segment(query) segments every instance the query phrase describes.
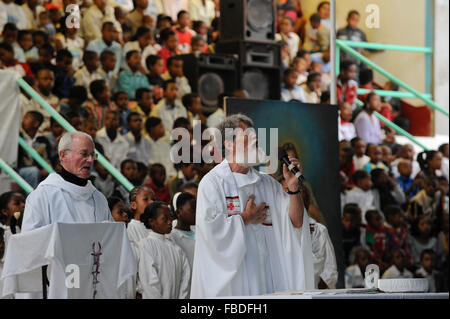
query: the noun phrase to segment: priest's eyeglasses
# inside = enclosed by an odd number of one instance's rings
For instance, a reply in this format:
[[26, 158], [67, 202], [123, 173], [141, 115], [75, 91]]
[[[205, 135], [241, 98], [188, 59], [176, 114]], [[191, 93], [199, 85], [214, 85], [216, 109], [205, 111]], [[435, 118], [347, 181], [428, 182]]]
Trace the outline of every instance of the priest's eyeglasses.
[[[94, 160], [97, 160], [98, 158], [98, 154], [94, 152], [92, 153], [90, 153], [86, 151], [80, 151], [82, 152], [77, 152], [77, 154], [81, 156], [83, 158], [87, 158], [91, 156]], [[72, 151], [71, 149], [67, 149], [64, 151]]]

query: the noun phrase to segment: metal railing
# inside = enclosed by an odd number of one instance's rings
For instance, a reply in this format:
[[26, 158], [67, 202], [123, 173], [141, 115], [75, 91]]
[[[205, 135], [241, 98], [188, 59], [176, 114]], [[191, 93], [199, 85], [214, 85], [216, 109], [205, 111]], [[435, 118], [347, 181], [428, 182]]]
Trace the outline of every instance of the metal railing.
[[[359, 60], [384, 76], [394, 83], [401, 87], [410, 93], [415, 97], [420, 99], [429, 106], [441, 112], [447, 116], [449, 116], [449, 112], [443, 108], [438, 105], [426, 95], [422, 94], [394, 76], [379, 66], [369, 59], [353, 49], [348, 45], [349, 41], [336, 40], [337, 50], [341, 49]], [[365, 46], [371, 45], [372, 48], [383, 48], [387, 49], [391, 47], [391, 45], [369, 44], [366, 42], [355, 42]], [[405, 52], [405, 48], [409, 48], [409, 50], [414, 47], [402, 47]], [[403, 46], [395, 46], [398, 50]], [[340, 63], [336, 60], [336, 66]], [[350, 40], [351, 45], [355, 44]], [[339, 54], [336, 55], [338, 58]], [[420, 49], [416, 48], [418, 50]]]
[[34, 190], [32, 186], [27, 183], [16, 171], [12, 168], [1, 158], [0, 159], [0, 169], [4, 170], [27, 194], [31, 193]]

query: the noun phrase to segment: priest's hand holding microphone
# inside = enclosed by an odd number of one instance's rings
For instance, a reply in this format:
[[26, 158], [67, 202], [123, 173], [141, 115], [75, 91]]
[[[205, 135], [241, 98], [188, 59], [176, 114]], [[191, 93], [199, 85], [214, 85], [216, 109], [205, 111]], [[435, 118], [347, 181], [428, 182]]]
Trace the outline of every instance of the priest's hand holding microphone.
[[291, 198], [289, 208], [289, 215], [292, 223], [295, 228], [301, 228], [303, 224], [304, 204], [301, 195], [301, 184], [304, 179], [303, 175], [301, 173], [301, 167], [299, 161], [295, 158], [285, 154], [281, 158], [283, 165], [283, 175], [286, 182], [289, 194]]
[[[301, 190], [301, 182], [305, 179], [301, 173], [301, 167], [299, 162], [296, 158], [285, 155], [281, 159], [283, 166], [283, 175], [288, 187], [288, 194], [291, 195], [291, 200], [289, 210], [289, 214], [293, 225], [298, 228], [302, 226], [303, 220], [303, 213], [304, 207], [300, 192]], [[256, 205], [254, 202], [255, 195], [251, 195], [246, 205], [245, 211], [241, 215], [245, 225], [251, 223], [256, 224], [263, 223], [267, 216], [268, 207], [265, 202]]]

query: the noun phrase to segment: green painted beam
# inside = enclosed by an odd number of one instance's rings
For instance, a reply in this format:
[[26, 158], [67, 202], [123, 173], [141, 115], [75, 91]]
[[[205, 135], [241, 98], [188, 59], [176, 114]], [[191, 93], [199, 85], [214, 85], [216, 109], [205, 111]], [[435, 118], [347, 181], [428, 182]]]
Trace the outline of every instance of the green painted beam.
[[[51, 106], [32, 88], [21, 78], [17, 78], [17, 82], [20, 87], [35, 100], [46, 110], [50, 113], [50, 114], [66, 131], [71, 132], [76, 132], [75, 128]], [[96, 150], [95, 151], [98, 156], [98, 160], [111, 174], [115, 178], [130, 192], [135, 186], [112, 165], [107, 161], [105, 157]]]
[[54, 170], [48, 162], [43, 159], [37, 151], [28, 145], [24, 139], [20, 136], [18, 137], [19, 145], [29, 154], [30, 154], [33, 159], [49, 173], [54, 173], [55, 171]]
[[408, 85], [404, 82], [398, 79], [394, 76], [364, 56], [338, 40], [337, 41], [337, 45], [343, 50], [355, 57], [390, 80], [395, 83], [426, 103], [429, 106], [441, 112], [447, 116], [449, 116], [449, 112], [438, 105], [430, 99], [424, 96], [420, 93]]
[[4, 160], [0, 158], [0, 168], [6, 172], [24, 191], [28, 194], [32, 192], [34, 190], [32, 186], [27, 183], [18, 173], [7, 164]]
[[390, 50], [410, 52], [431, 53], [433, 52], [433, 49], [428, 47], [424, 47], [406, 46], [398, 45], [384, 44], [368, 42], [360, 42], [345, 40], [337, 40], [337, 42], [339, 42], [350, 47], [359, 48], [369, 49], [382, 50]]
[[[391, 91], [383, 90], [374, 90], [374, 92], [378, 94], [380, 96], [388, 96], [396, 98], [415, 98], [416, 96], [408, 92]], [[359, 88], [358, 90], [357, 88], [357, 93], [358, 95], [362, 95], [370, 92], [373, 90]], [[431, 98], [431, 94], [423, 94], [421, 95], [426, 97]]]

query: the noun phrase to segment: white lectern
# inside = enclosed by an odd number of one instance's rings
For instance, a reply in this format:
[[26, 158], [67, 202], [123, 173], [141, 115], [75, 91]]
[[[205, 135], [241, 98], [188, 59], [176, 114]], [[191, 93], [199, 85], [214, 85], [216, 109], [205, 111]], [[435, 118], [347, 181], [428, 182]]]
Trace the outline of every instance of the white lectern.
[[108, 223], [55, 223], [24, 233], [11, 236], [6, 252], [2, 277], [4, 281], [3, 297], [16, 293], [30, 293], [42, 291], [42, 267], [48, 265], [48, 275], [49, 279], [48, 298], [91, 299], [114, 299], [125, 298], [127, 281], [135, 275], [137, 271], [136, 261], [129, 241], [124, 223], [106, 222]]

